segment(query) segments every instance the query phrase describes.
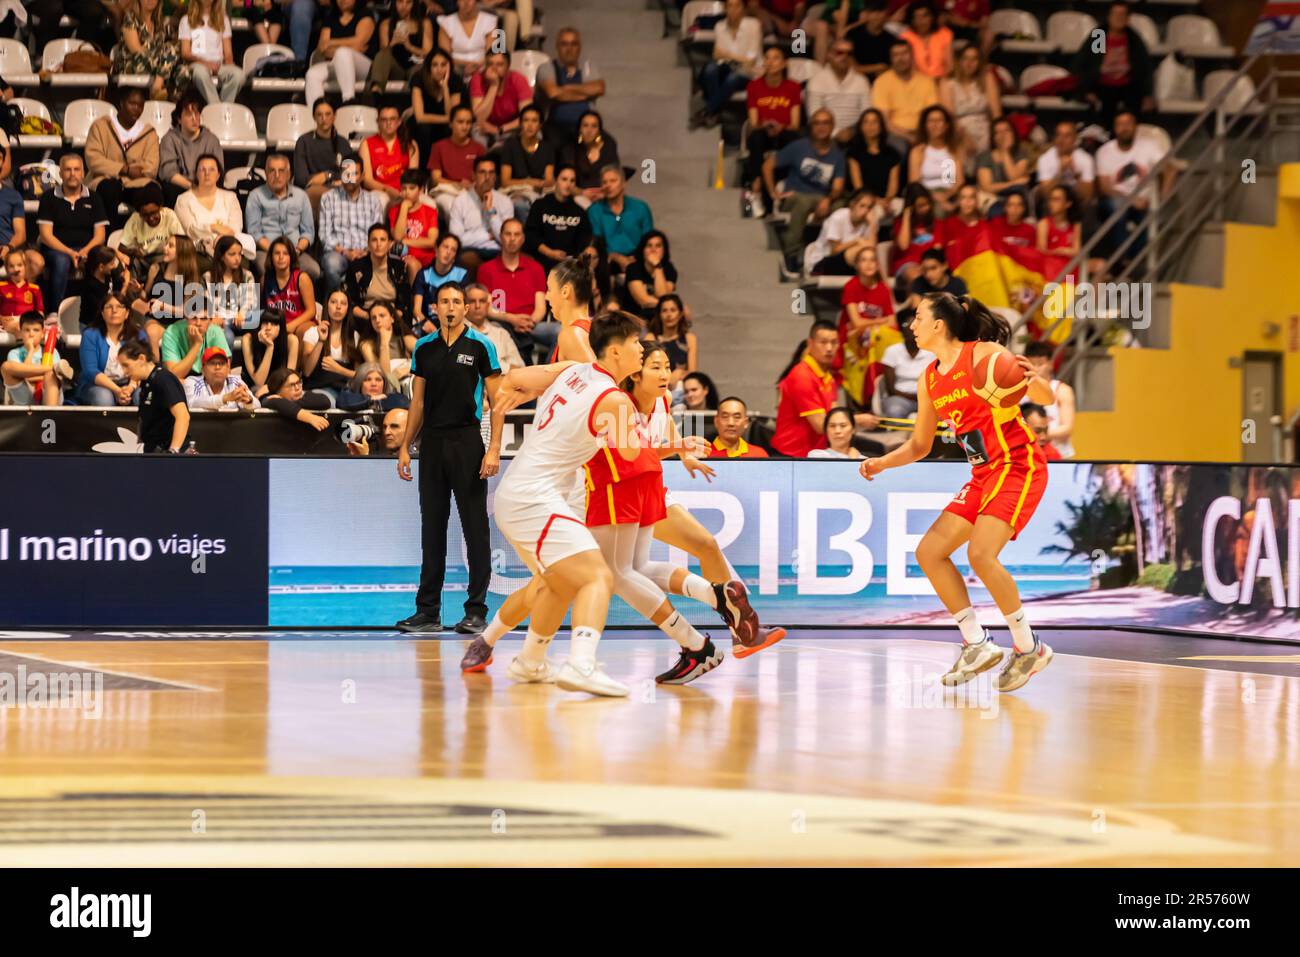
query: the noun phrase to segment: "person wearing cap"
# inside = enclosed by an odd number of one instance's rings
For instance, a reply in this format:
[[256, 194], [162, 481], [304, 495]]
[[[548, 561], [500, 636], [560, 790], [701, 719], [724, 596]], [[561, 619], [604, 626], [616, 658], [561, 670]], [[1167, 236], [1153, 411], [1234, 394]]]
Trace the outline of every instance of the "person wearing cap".
[[188, 408], [192, 410], [227, 411], [251, 411], [260, 407], [260, 403], [240, 377], [231, 374], [230, 358], [223, 347], [209, 346], [203, 350], [201, 375], [187, 377], [183, 382]]
[[319, 233], [323, 252], [321, 266], [325, 297], [339, 287], [351, 263], [368, 256], [368, 233], [371, 226], [383, 220], [383, 204], [375, 194], [360, 188], [360, 164], [354, 157], [343, 160], [340, 176], [341, 185], [329, 191], [321, 200]]
[[199, 311], [182, 321], [173, 322], [164, 331], [160, 345], [162, 364], [175, 376], [182, 381], [192, 374], [201, 374], [203, 367], [201, 356], [215, 347], [223, 352], [227, 350], [226, 336], [221, 326], [212, 322], [206, 311]]
[[169, 238], [184, 234], [184, 230], [174, 210], [165, 206], [162, 188], [157, 183], [150, 183], [135, 191], [135, 210], [125, 224], [117, 251], [120, 259], [130, 268], [137, 281], [144, 282], [152, 265], [163, 262], [166, 243]]

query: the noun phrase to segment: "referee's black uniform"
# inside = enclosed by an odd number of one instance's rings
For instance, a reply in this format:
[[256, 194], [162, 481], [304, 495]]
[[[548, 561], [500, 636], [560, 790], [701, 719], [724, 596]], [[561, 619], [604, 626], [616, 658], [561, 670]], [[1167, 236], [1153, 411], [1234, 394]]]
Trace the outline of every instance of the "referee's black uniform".
[[461, 324], [462, 331], [449, 345], [438, 330], [418, 340], [411, 358], [413, 374], [425, 379], [423, 421], [420, 439], [419, 490], [422, 532], [422, 563], [416, 613], [440, 622], [441, 596], [445, 577], [448, 527], [453, 493], [467, 546], [469, 578], [461, 631], [482, 631], [487, 611], [486, 596], [491, 576], [491, 555], [486, 480], [479, 476], [485, 452], [481, 431], [484, 379], [501, 373], [495, 346], [467, 324]]

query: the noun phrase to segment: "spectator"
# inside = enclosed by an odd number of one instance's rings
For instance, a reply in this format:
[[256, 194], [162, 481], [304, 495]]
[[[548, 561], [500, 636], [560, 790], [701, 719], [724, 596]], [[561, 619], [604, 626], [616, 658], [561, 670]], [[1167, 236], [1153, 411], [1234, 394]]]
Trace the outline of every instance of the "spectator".
[[636, 251], [643, 239], [654, 227], [652, 212], [648, 204], [641, 200], [626, 194], [626, 181], [621, 166], [611, 165], [602, 170], [602, 181], [605, 197], [591, 205], [587, 211], [593, 234], [605, 242], [609, 260], [617, 265], [619, 271], [626, 270], [634, 261]]
[[271, 243], [268, 253], [269, 267], [264, 274], [262, 286], [262, 301], [263, 311], [275, 311], [291, 336], [300, 336], [315, 323], [318, 313], [315, 286], [311, 278], [301, 267], [293, 244], [286, 237], [279, 237]]
[[840, 459], [863, 459], [862, 453], [852, 445], [855, 429], [853, 414], [847, 407], [838, 406], [831, 409], [825, 417], [825, 433], [828, 445], [824, 448], [814, 449], [808, 453], [808, 458]]
[[710, 60], [703, 65], [699, 78], [704, 100], [704, 106], [691, 117], [690, 128], [695, 129], [701, 126], [716, 127], [721, 121], [721, 111], [734, 94], [746, 88], [750, 80], [759, 75], [762, 52], [762, 26], [757, 18], [746, 16], [744, 0], [725, 0], [724, 17], [714, 25], [714, 44]]
[[343, 163], [349, 159], [356, 160], [356, 155], [347, 139], [339, 135], [335, 126], [335, 112], [329, 101], [322, 97], [313, 103], [313, 116], [316, 126], [311, 133], [299, 136], [294, 148], [294, 183], [308, 193], [314, 214], [318, 213], [322, 197], [330, 190], [340, 185]]
[[285, 14], [277, 0], [246, 0], [245, 15], [259, 43], [273, 44], [278, 42], [285, 25]]
[[1062, 459], [1062, 455], [1049, 439], [1050, 424], [1045, 406], [1030, 402], [1025, 402], [1020, 405], [1020, 412], [1026, 424], [1035, 434], [1037, 443], [1042, 450], [1047, 461], [1057, 461]]
[[823, 222], [818, 238], [805, 249], [804, 270], [809, 275], [854, 275], [857, 254], [864, 249], [875, 249], [877, 242], [877, 229], [882, 214], [871, 192], [862, 191], [852, 195], [848, 206], [836, 210]]
[[243, 213], [235, 192], [219, 187], [225, 173], [215, 156], [205, 154], [196, 162], [196, 184], [177, 199], [176, 212], [185, 232], [194, 243], [202, 264], [205, 258], [210, 260], [217, 240], [223, 236], [236, 236], [243, 231]]
[[944, 216], [954, 208], [956, 194], [965, 181], [965, 157], [950, 114], [943, 106], [933, 105], [925, 109], [921, 117], [922, 140], [912, 147], [909, 156], [909, 183], [918, 182], [928, 190], [939, 214]]
[[369, 306], [367, 318], [354, 324], [357, 334], [354, 358], [359, 369], [370, 363], [378, 363], [392, 382], [399, 383], [411, 374], [411, 358], [417, 339], [391, 302], [378, 301]]
[[367, 255], [354, 260], [348, 268], [345, 285], [355, 318], [363, 319], [372, 314], [375, 304], [384, 303], [405, 323], [412, 314], [412, 290], [401, 258], [392, 254], [392, 236], [387, 226], [382, 223], [374, 223], [367, 232]]
[[507, 327], [525, 361], [530, 359], [537, 344], [549, 351], [559, 337], [558, 323], [544, 323], [547, 312], [546, 290], [547, 286], [546, 272], [536, 260], [522, 252], [525, 234], [523, 226], [517, 219], [510, 218], [502, 227], [502, 254], [482, 265], [478, 272], [478, 281], [489, 290], [489, 318]]
[[875, 82], [873, 89], [873, 103], [884, 115], [889, 134], [899, 139], [896, 148], [909, 146], [917, 141], [921, 115], [927, 108], [938, 103], [938, 93], [935, 80], [915, 69], [911, 45], [899, 39], [890, 47], [891, 65]]
[[[775, 198], [782, 209], [790, 211], [791, 219], [783, 241], [783, 251], [786, 269], [791, 273], [799, 272], [801, 265], [799, 254], [802, 250], [804, 226], [810, 215], [818, 224], [829, 215], [842, 194], [846, 172], [844, 155], [832, 138], [834, 118], [828, 110], [822, 109], [813, 114], [810, 121], [810, 136], [794, 141], [764, 160], [763, 175], [768, 194]], [[784, 189], [777, 190], [777, 170], [786, 170]]]
[[858, 253], [855, 263], [856, 273], [846, 284], [841, 293], [837, 333], [840, 345], [833, 364], [834, 370], [840, 375], [842, 387], [851, 404], [859, 408], [867, 407], [872, 398], [876, 361], [887, 347], [899, 339], [895, 320], [893, 298], [889, 288], [883, 280], [875, 248], [865, 248]]
[[682, 381], [682, 402], [680, 406], [674, 405], [674, 411], [686, 411], [693, 412], [716, 411], [719, 407], [718, 391], [712, 379], [707, 374], [698, 371], [687, 374]]
[[570, 256], [577, 255], [589, 245], [593, 232], [587, 212], [575, 199], [577, 184], [575, 170], [571, 165], [563, 164], [556, 170], [556, 183], [554, 192], [537, 200], [531, 208], [525, 228], [526, 242], [525, 247], [530, 255], [537, 259], [547, 270]]
[[968, 255], [983, 228], [984, 220], [979, 211], [979, 193], [974, 184], [967, 183], [956, 193], [956, 201], [953, 215], [941, 221], [938, 227], [946, 257], [953, 262], [959, 262]]
[[868, 0], [864, 5], [862, 16], [848, 27], [844, 37], [852, 44], [854, 65], [857, 71], [871, 80], [887, 71], [891, 64], [891, 48], [895, 42], [895, 35], [884, 28], [889, 17], [886, 0]]
[[561, 150], [560, 163], [574, 167], [578, 188], [581, 192], [586, 205], [602, 196], [601, 170], [610, 165], [621, 166], [617, 143], [613, 137], [605, 132], [600, 114], [590, 109], [579, 120], [577, 141]]
[[361, 188], [359, 163], [354, 159], [347, 159], [343, 162], [339, 184], [322, 198], [320, 214], [320, 239], [323, 251], [321, 266], [324, 287], [327, 292], [339, 287], [350, 265], [367, 255], [368, 228], [383, 220], [383, 204], [376, 195]]
[[170, 23], [164, 19], [162, 0], [126, 0], [121, 30], [121, 40], [114, 49], [112, 72], [115, 76], [146, 75], [151, 77], [150, 96], [156, 99], [174, 99], [183, 79], [180, 48], [170, 31]]
[[[8, 352], [6, 360], [0, 366], [0, 376], [3, 380], [6, 402], [10, 405], [28, 405], [58, 406], [62, 404], [64, 382], [72, 382], [73, 372], [71, 365], [54, 349], [50, 364], [44, 363], [44, 347], [45, 327], [44, 314], [39, 311], [25, 311], [17, 321], [19, 345]], [[13, 259], [20, 263], [24, 256], [19, 252], [14, 252]]]
[[759, 18], [765, 34], [774, 34], [778, 36], [789, 36], [796, 29], [801, 27], [805, 17], [807, 4], [805, 0], [747, 0], [747, 14]]
[[235, 102], [245, 79], [243, 71], [234, 64], [231, 27], [222, 0], [192, 0], [180, 19], [178, 36], [182, 61], [187, 64], [191, 82], [207, 103]]
[[[1154, 139], [1137, 136], [1137, 118], [1131, 111], [1121, 110], [1114, 118], [1114, 138], [1101, 146], [1096, 155], [1096, 170], [1100, 193], [1098, 201], [1098, 215], [1103, 224], [1131, 198], [1132, 204], [1123, 217], [1112, 229], [1105, 240], [1106, 248], [1112, 252], [1118, 251], [1130, 230], [1142, 230], [1121, 255], [1121, 262], [1136, 258], [1145, 247], [1146, 235], [1141, 226], [1157, 194], [1155, 182], [1138, 192], [1140, 181], [1164, 158], [1165, 153]], [[1173, 164], [1169, 163], [1161, 170], [1159, 196], [1167, 195], [1173, 184], [1176, 172]]]
[[1037, 226], [1037, 239], [1036, 248], [1043, 253], [1072, 258], [1080, 252], [1082, 245], [1082, 232], [1073, 195], [1068, 187], [1059, 184], [1050, 191], [1047, 204], [1047, 215], [1039, 219]]
[[1035, 225], [1027, 221], [1027, 204], [1023, 194], [1014, 192], [1009, 194], [1002, 205], [1003, 209], [1002, 215], [990, 218], [991, 233], [995, 241], [1004, 245], [1024, 249], [1038, 249], [1037, 230]]
[[909, 26], [900, 36], [911, 46], [915, 66], [918, 72], [938, 82], [951, 74], [953, 69], [953, 35], [950, 29], [937, 23], [934, 9], [928, 2], [914, 2], [909, 9], [908, 18]]
[[[491, 295], [488, 288], [480, 283], [475, 283], [466, 287], [466, 323], [490, 341], [495, 349], [502, 374], [527, 364], [515, 342], [512, 328], [489, 319], [491, 311]], [[532, 346], [531, 339], [527, 344], [531, 352]], [[517, 220], [510, 223], [518, 226]], [[520, 229], [520, 242], [522, 242], [522, 233]], [[543, 313], [545, 310], [545, 303], [543, 298]]]
[[[203, 311], [189, 315], [182, 321], [173, 322], [164, 332], [160, 348], [162, 362], [170, 372], [181, 381], [192, 374], [200, 374], [202, 370], [201, 355], [210, 348], [227, 349], [227, 342], [223, 328], [212, 320], [207, 312]], [[105, 307], [110, 303], [121, 300], [116, 296], [110, 296]]]
[[438, 211], [443, 221], [449, 221], [452, 202], [464, 191], [472, 187], [476, 160], [486, 153], [485, 146], [470, 137], [474, 115], [468, 106], [458, 106], [451, 111], [451, 136], [435, 143], [429, 162], [432, 172]]
[[[910, 309], [916, 309], [922, 297], [933, 292], [946, 292], [955, 297], [969, 294], [965, 281], [949, 272], [946, 256], [941, 248], [929, 249], [923, 254], [920, 275], [913, 280], [907, 292], [905, 301]], [[896, 285], [895, 295], [898, 299], [902, 291]]]
[[[812, 324], [802, 356], [797, 355], [780, 378], [776, 429], [771, 444], [773, 450], [782, 455], [804, 459], [813, 448], [826, 448], [825, 421], [827, 412], [835, 406], [838, 388], [830, 369], [840, 341], [835, 325], [819, 319]], [[869, 413], [859, 413], [854, 416], [856, 426], [871, 429], [878, 425], [877, 418]]]
[[643, 319], [649, 319], [655, 314], [660, 298], [675, 291], [678, 275], [671, 259], [668, 237], [661, 230], [651, 230], [643, 238], [626, 273], [626, 289]]
[[243, 379], [256, 396], [260, 398], [269, 392], [268, 383], [271, 373], [277, 369], [297, 369], [300, 338], [286, 331], [283, 314], [277, 308], [266, 308], [262, 314], [260, 323], [255, 332], [249, 331], [241, 336], [241, 346]]
[[367, 81], [370, 94], [375, 97], [384, 93], [389, 81], [408, 81], [414, 69], [432, 53], [434, 46], [435, 26], [415, 0], [395, 0], [391, 14], [379, 23], [379, 49], [373, 61]]
[[818, 62], [824, 63], [827, 59], [828, 51], [834, 42], [841, 40], [845, 35], [850, 24], [858, 19], [864, 6], [864, 0], [828, 0], [823, 5], [820, 17], [814, 24], [814, 55]]
[[747, 155], [744, 160], [743, 181], [748, 191], [745, 197], [754, 218], [761, 218], [767, 212], [762, 177], [762, 163], [768, 153], [779, 149], [798, 139], [801, 120], [802, 86], [788, 77], [788, 62], [783, 50], [777, 46], [768, 46], [763, 55], [763, 73], [749, 82], [746, 91], [747, 114], [749, 131], [746, 141]]
[[834, 118], [834, 137], [841, 143], [847, 142], [854, 134], [855, 124], [864, 110], [871, 106], [870, 84], [866, 77], [852, 68], [852, 46], [848, 39], [840, 39], [831, 44], [828, 62], [809, 80], [807, 88], [807, 104], [810, 115], [822, 109], [829, 110]]
[[991, 138], [992, 120], [1002, 115], [1001, 99], [996, 76], [975, 45], [965, 46], [958, 56], [949, 75], [940, 81], [940, 100], [955, 118], [965, 155], [972, 156], [989, 150], [992, 145]]
[[661, 344], [670, 363], [669, 387], [676, 393], [682, 392], [682, 382], [687, 375], [697, 371], [698, 357], [698, 340], [696, 334], [690, 331], [692, 322], [687, 315], [681, 298], [673, 292], [659, 298], [655, 311], [648, 321], [647, 328], [655, 341]]
[[391, 234], [398, 239], [403, 249], [408, 283], [413, 284], [418, 273], [433, 263], [439, 234], [437, 208], [424, 189], [427, 179], [425, 172], [419, 169], [409, 169], [402, 174], [400, 201], [389, 209], [388, 214]]
[[712, 442], [708, 458], [768, 458], [768, 453], [762, 447], [749, 445], [744, 436], [748, 433], [750, 422], [745, 403], [739, 397], [729, 396], [716, 405], [716, 413], [714, 417], [714, 427], [716, 431], [716, 437]]
[[165, 248], [168, 240], [177, 235], [183, 235], [183, 228], [173, 209], [163, 205], [163, 193], [158, 184], [152, 183], [137, 191], [134, 198], [136, 208], [134, 213], [128, 218], [119, 241], [118, 254], [129, 259], [136, 279], [144, 279], [153, 267], [163, 262]]
[[[25, 216], [25, 207], [22, 194], [6, 183], [0, 180], [0, 258], [6, 257], [10, 250], [16, 248], [24, 249], [27, 258], [28, 278], [33, 281], [40, 276], [44, 267], [44, 259], [29, 241]], [[0, 146], [0, 154], [8, 157], [8, 150]]]
[[884, 394], [882, 398], [882, 409], [886, 417], [903, 419], [914, 416], [918, 412], [917, 393], [919, 380], [929, 365], [936, 360], [934, 354], [919, 348], [909, 322], [900, 323], [902, 342], [896, 342], [886, 348], [881, 360], [884, 378]]
[[105, 299], [110, 295], [117, 295], [126, 303], [131, 304], [137, 292], [114, 251], [106, 246], [97, 246], [88, 253], [83, 270], [84, 276], [77, 286], [82, 315], [93, 316], [98, 314]]
[[43, 297], [40, 288], [26, 279], [26, 254], [21, 249], [11, 249], [5, 256], [3, 261], [7, 272], [5, 281], [0, 284], [0, 331], [19, 338], [21, 333], [20, 324], [21, 317], [33, 311], [44, 317], [46, 313]]
[[1108, 7], [1104, 42], [1099, 44], [1091, 31], [1074, 55], [1070, 68], [1072, 75], [1078, 78], [1078, 90], [1101, 114], [1101, 123], [1109, 123], [1119, 110], [1150, 112], [1154, 107], [1153, 89], [1154, 71], [1149, 51], [1141, 37], [1129, 24], [1130, 3], [1118, 0]]
[[951, 29], [955, 41], [962, 41], [978, 47], [986, 57], [995, 39], [989, 27], [990, 17], [990, 0], [945, 0], [940, 18], [942, 23]]
[[456, 107], [469, 105], [468, 87], [458, 72], [452, 69], [451, 59], [445, 51], [438, 49], [425, 59], [411, 81], [412, 122], [414, 126], [414, 134], [420, 153], [420, 162], [423, 168], [432, 168], [431, 160], [434, 143], [452, 135], [451, 122], [452, 114]]
[[[185, 316], [185, 301], [190, 294], [203, 289], [197, 254], [191, 241], [181, 232], [164, 241], [162, 258], [150, 267], [143, 288], [145, 295], [130, 305], [144, 323], [144, 329], [153, 348], [158, 353], [165, 328]], [[83, 310], [83, 316], [94, 315]]]
[[[525, 46], [530, 40], [534, 22], [533, 0], [479, 0], [481, 8], [500, 17], [501, 37], [507, 50]], [[451, 0], [438, 0], [448, 6]]]
[[1057, 123], [1052, 147], [1038, 157], [1036, 165], [1037, 190], [1040, 200], [1045, 199], [1057, 185], [1069, 186], [1080, 204], [1087, 205], [1093, 197], [1095, 175], [1095, 165], [1092, 156], [1078, 146], [1077, 130], [1074, 121], [1062, 120]]
[[[328, 399], [328, 407], [333, 408], [341, 391], [347, 388], [354, 373], [348, 354], [350, 344], [354, 339], [351, 305], [345, 291], [338, 289], [329, 294], [323, 315], [302, 333], [302, 369], [305, 382], [300, 383], [313, 392], [320, 393]], [[281, 391], [268, 378], [268, 390], [273, 393]]]
[[264, 406], [293, 421], [300, 422], [320, 433], [329, 427], [329, 419], [317, 413], [331, 409], [330, 399], [325, 395], [316, 391], [304, 393], [303, 377], [297, 372], [287, 368], [275, 369], [268, 377], [266, 393], [261, 401]]
[[276, 0], [289, 7], [289, 23], [290, 45], [294, 52], [294, 58], [307, 63], [310, 53], [310, 41], [315, 20], [316, 0]]
[[148, 345], [148, 337], [139, 327], [131, 310], [117, 296], [110, 296], [104, 301], [98, 314], [90, 317], [83, 327], [80, 349], [80, 373], [77, 397], [80, 405], [100, 407], [128, 406], [132, 403], [133, 393], [128, 374], [119, 361], [119, 351], [123, 344], [130, 341], [139, 341], [154, 354]]
[[261, 311], [258, 285], [253, 274], [244, 267], [242, 247], [236, 237], [226, 236], [218, 240], [215, 250], [212, 269], [204, 274], [209, 302], [209, 310], [214, 324], [221, 326], [226, 338], [227, 351], [233, 355], [236, 339], [246, 331], [250, 331], [259, 325]]
[[137, 388], [137, 403], [139, 410], [139, 437], [145, 454], [163, 452], [179, 454], [187, 448], [190, 417], [183, 388], [176, 376], [162, 366], [155, 364], [153, 355], [148, 346], [136, 339], [130, 339], [122, 343], [118, 353], [118, 360], [123, 371]]
[[395, 205], [401, 198], [401, 178], [403, 174], [418, 167], [418, 148], [407, 129], [401, 122], [398, 109], [391, 105], [383, 105], [378, 112], [379, 132], [365, 139], [360, 152], [362, 163], [362, 187], [378, 194], [385, 206]]
[[143, 118], [144, 94], [139, 88], [126, 87], [119, 90], [119, 107], [116, 113], [100, 117], [92, 123], [87, 134], [85, 158], [88, 169], [88, 185], [99, 197], [111, 221], [119, 221], [118, 207], [125, 200], [131, 202], [134, 190], [154, 181], [159, 171], [159, 145], [157, 133], [153, 126]]
[[277, 152], [267, 156], [265, 167], [266, 182], [252, 191], [248, 197], [245, 221], [248, 233], [252, 236], [256, 247], [256, 266], [259, 273], [265, 273], [268, 252], [272, 241], [283, 236], [293, 244], [298, 255], [300, 267], [315, 279], [320, 277], [320, 267], [307, 252], [316, 239], [310, 201], [306, 192], [290, 182], [291, 163], [287, 155]]
[[596, 316], [604, 312], [621, 311], [614, 289], [611, 271], [606, 252], [604, 240], [595, 237], [590, 244], [584, 249], [581, 258], [592, 274], [592, 286], [591, 313]]
[[98, 195], [93, 195], [84, 184], [85, 167], [82, 158], [74, 153], [64, 153], [59, 162], [60, 186], [43, 194], [40, 198], [37, 219], [42, 255], [47, 264], [44, 277], [44, 299], [52, 306], [62, 303], [66, 297], [70, 276], [83, 266], [87, 255], [91, 249], [104, 243], [108, 218]]
[[321, 60], [309, 67], [306, 74], [306, 102], [315, 103], [324, 95], [324, 88], [332, 73], [340, 89], [342, 103], [349, 103], [355, 98], [357, 78], [365, 79], [370, 69], [375, 27], [375, 22], [369, 15], [357, 12], [357, 0], [334, 0], [334, 8], [325, 20], [318, 39], [317, 52]]
[[219, 411], [251, 411], [259, 408], [261, 404], [240, 377], [231, 374], [230, 356], [223, 348], [211, 347], [204, 351], [202, 359], [202, 374], [186, 378], [183, 385], [185, 391], [187, 407], [192, 410]]
[[855, 192], [866, 191], [875, 197], [882, 216], [891, 215], [902, 184], [902, 155], [889, 143], [885, 119], [879, 110], [872, 108], [864, 111], [858, 120], [855, 133], [845, 149], [847, 164], [849, 188]]
[[520, 110], [519, 130], [502, 145], [500, 152], [502, 188], [512, 199], [516, 217], [525, 220], [532, 205], [544, 192], [553, 188], [557, 151], [553, 143], [541, 137], [541, 111], [534, 103]]
[[379, 363], [367, 363], [360, 365], [347, 390], [339, 395], [339, 408], [348, 411], [372, 410], [385, 414], [393, 408], [409, 409], [410, 399], [401, 393], [399, 386], [392, 380]]
[[905, 288], [920, 271], [919, 266], [922, 254], [927, 250], [942, 245], [938, 233], [933, 204], [929, 191], [920, 183], [913, 183], [908, 186], [904, 196], [905, 206], [902, 214], [894, 223], [893, 245], [891, 267], [894, 272], [896, 289], [901, 282]]
[[460, 244], [458, 237], [448, 231], [440, 235], [436, 249], [434, 262], [419, 273], [413, 286], [413, 320], [420, 335], [427, 334], [439, 325], [436, 310], [436, 290], [448, 282], [465, 283], [468, 271], [455, 264], [459, 256]]
[[472, 75], [469, 84], [471, 104], [478, 132], [489, 146], [498, 143], [519, 129], [521, 110], [533, 102], [533, 91], [524, 75], [510, 68], [510, 54], [504, 51], [491, 51], [486, 54], [484, 67]]
[[1011, 195], [1018, 195], [1027, 198], [1030, 179], [1031, 164], [1027, 148], [1021, 143], [1014, 125], [1006, 118], [1000, 118], [993, 123], [992, 149], [982, 152], [976, 159], [976, 179], [985, 202], [991, 202], [989, 214], [995, 216], [1001, 212], [1000, 208]]
[[456, 13], [436, 17], [439, 29], [438, 45], [451, 57], [457, 70], [464, 75], [469, 75], [483, 64], [486, 55], [489, 38], [498, 27], [498, 17], [480, 10], [478, 0], [457, 0]]
[[473, 189], [462, 192], [452, 203], [449, 229], [461, 239], [462, 245], [460, 261], [472, 278], [481, 264], [499, 255], [501, 230], [505, 221], [513, 218], [513, 204], [503, 192], [495, 189], [497, 168], [496, 159], [490, 156], [482, 156], [475, 160]]
[[591, 62], [582, 59], [581, 37], [578, 30], [572, 27], [564, 27], [558, 33], [556, 39], [556, 56], [542, 65], [537, 72], [535, 84], [539, 101], [547, 108], [546, 126], [554, 140], [575, 137], [582, 116], [595, 109], [596, 101], [606, 93], [605, 81]]
[[1055, 347], [1051, 342], [1037, 341], [1026, 344], [1024, 355], [1034, 372], [1049, 382], [1055, 401], [1043, 409], [1049, 425], [1047, 439], [1063, 459], [1073, 458], [1075, 453], [1071, 442], [1075, 421], [1076, 402], [1073, 388], [1056, 377], [1054, 366]]

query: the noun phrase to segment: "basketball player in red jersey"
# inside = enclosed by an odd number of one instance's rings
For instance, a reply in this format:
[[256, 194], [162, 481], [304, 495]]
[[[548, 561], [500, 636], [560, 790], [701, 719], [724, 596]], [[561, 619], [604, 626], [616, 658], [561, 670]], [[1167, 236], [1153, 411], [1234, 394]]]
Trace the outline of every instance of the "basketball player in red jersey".
[[[951, 426], [972, 467], [971, 478], [926, 533], [916, 550], [916, 559], [963, 634], [963, 647], [955, 664], [943, 677], [944, 686], [958, 686], [1002, 662], [1004, 653], [978, 623], [963, 577], [950, 558], [954, 551], [966, 543], [969, 563], [1004, 615], [1015, 649], [996, 680], [999, 691], [1016, 691], [1051, 661], [1053, 651], [1036, 637], [1026, 619], [1016, 583], [999, 560], [1000, 551], [1026, 526], [1045, 490], [1047, 479], [1046, 459], [1017, 407], [997, 408], [975, 393], [973, 382], [976, 363], [1004, 351], [1010, 340], [1010, 325], [972, 297], [931, 293], [923, 297], [910, 324], [919, 346], [937, 356], [918, 382], [918, 412], [910, 440], [883, 457], [865, 459], [859, 471], [868, 481], [886, 469], [906, 465], [929, 454], [940, 419]], [[1026, 399], [1041, 404], [1052, 400], [1050, 385], [1035, 374], [1025, 357], [1016, 357], [1029, 382]]]

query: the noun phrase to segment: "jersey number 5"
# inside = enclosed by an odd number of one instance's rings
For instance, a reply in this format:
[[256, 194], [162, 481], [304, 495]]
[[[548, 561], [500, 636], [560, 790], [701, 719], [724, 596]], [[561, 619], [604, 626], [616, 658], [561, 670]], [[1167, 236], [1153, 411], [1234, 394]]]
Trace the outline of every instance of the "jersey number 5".
[[562, 404], [567, 404], [567, 400], [562, 396], [555, 396], [546, 408], [545, 414], [542, 420], [537, 426], [537, 431], [543, 430], [550, 422], [555, 414], [556, 406]]

